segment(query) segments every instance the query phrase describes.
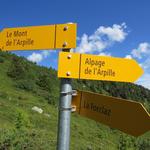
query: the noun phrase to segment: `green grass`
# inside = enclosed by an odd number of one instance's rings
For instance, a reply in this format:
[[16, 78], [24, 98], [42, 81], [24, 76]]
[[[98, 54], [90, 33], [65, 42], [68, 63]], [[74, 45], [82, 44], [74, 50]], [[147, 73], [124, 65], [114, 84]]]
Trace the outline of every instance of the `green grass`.
[[[18, 150], [22, 149], [33, 150], [51, 150], [56, 149], [57, 137], [58, 110], [57, 106], [51, 105], [41, 96], [33, 93], [34, 92], [28, 92], [24, 90], [18, 89], [13, 85], [15, 85], [15, 81], [8, 77], [7, 73], [10, 63], [8, 57], [4, 62], [0, 64], [0, 149], [3, 147], [7, 147], [8, 150]], [[142, 140], [150, 140], [150, 132], [146, 133], [142, 136], [138, 138], [134, 138], [123, 133], [115, 129], [112, 129], [104, 125], [86, 118], [80, 116], [75, 113], [71, 114], [71, 136], [70, 140], [71, 150], [114, 150], [118, 149], [118, 147], [120, 136], [124, 136], [125, 143], [128, 150], [137, 150], [137, 148], [134, 148], [132, 144], [130, 147], [130, 143], [133, 139], [134, 143], [139, 140], [142, 144]], [[21, 111], [26, 117], [25, 119], [30, 122], [29, 126], [22, 129], [15, 129], [15, 125], [18, 111]], [[37, 106], [43, 109], [44, 112], [41, 114], [33, 111], [32, 108], [33, 106]], [[45, 114], [49, 114], [49, 117], [45, 115]]]

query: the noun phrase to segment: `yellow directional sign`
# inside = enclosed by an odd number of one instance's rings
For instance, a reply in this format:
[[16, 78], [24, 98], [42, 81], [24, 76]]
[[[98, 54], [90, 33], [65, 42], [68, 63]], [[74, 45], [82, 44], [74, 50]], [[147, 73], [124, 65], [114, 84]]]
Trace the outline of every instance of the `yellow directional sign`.
[[79, 78], [79, 70], [80, 54], [78, 53], [72, 53], [64, 52], [60, 52], [59, 55], [58, 71], [58, 77], [69, 78]]
[[0, 51], [2, 48], [2, 44], [1, 41], [2, 43], [1, 39], [2, 41], [1, 36], [1, 32], [0, 34]]
[[[58, 77], [63, 78], [75, 78], [82, 79], [101, 80], [117, 81], [124, 82], [133, 82], [137, 80], [143, 73], [143, 71], [142, 69], [135, 60], [131, 59], [118, 58], [105, 56], [100, 56], [85, 54], [78, 54], [62, 52], [59, 55], [58, 75]], [[68, 57], [70, 54], [70, 58]], [[68, 72], [70, 73], [68, 76]]]
[[0, 47], [3, 51], [18, 50], [27, 50], [46, 49], [59, 49], [64, 48], [66, 49], [71, 48], [75, 48], [76, 46], [76, 24], [59, 24], [61, 25], [57, 25], [37, 26], [26, 27], [10, 28], [6, 28], [0, 32]]
[[79, 91], [78, 90], [78, 95], [73, 97], [72, 104], [73, 107], [77, 106], [76, 107], [76, 111], [82, 116], [90, 118], [94, 120], [102, 123], [114, 128], [116, 128], [128, 134], [135, 136], [139, 136], [150, 130], [150, 115], [146, 110], [141, 103], [131, 101], [102, 95], [89, 92]]

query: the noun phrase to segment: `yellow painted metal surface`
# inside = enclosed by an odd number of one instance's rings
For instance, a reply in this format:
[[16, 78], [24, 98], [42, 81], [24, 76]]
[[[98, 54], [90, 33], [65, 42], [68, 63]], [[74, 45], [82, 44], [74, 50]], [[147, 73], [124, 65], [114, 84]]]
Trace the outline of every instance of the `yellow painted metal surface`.
[[55, 36], [55, 25], [52, 25], [48, 26], [37, 26], [29, 27], [11, 28], [7, 28], [2, 31], [2, 38], [3, 48], [1, 49], [9, 51], [10, 50], [28, 50], [41, 49], [45, 49], [54, 48]]
[[72, 99], [72, 108], [74, 105], [76, 109], [76, 113], [77, 111], [80, 115], [81, 105], [80, 107], [81, 101], [82, 93], [83, 92], [79, 91], [77, 92], [77, 96], [73, 96]]
[[11, 28], [6, 28], [3, 30], [2, 30], [0, 36], [1, 40], [1, 46], [3, 51], [20, 50], [30, 50], [47, 49], [51, 49], [68, 48], [72, 48], [76, 47], [76, 24], [64, 24], [60, 25], [56, 25], [38, 26], [25, 27]]
[[81, 58], [81, 62], [80, 79], [84, 79], [99, 80], [119, 81], [126, 82], [133, 82], [137, 80], [143, 73], [143, 71], [140, 66], [139, 66], [135, 60], [131, 59], [118, 58], [105, 56], [99, 56], [86, 54], [82, 54]]
[[60, 25], [56, 25], [56, 48], [66, 48], [64, 49], [71, 48], [75, 48], [76, 46], [76, 35], [77, 25], [75, 24], [62, 24]]
[[[76, 65], [79, 66], [78, 75], [76, 72], [76, 76], [69, 75], [71, 76], [67, 77], [69, 76], [64, 76], [67, 78], [77, 78], [81, 79], [100, 80], [116, 81], [125, 82], [133, 82], [137, 80], [143, 73], [143, 71], [142, 69], [135, 60], [131, 59], [118, 58], [105, 56], [100, 56], [85, 54], [80, 54], [80, 60], [77, 58]], [[68, 65], [67, 62], [59, 60], [59, 63], [63, 63], [60, 65], [65, 66], [66, 64], [66, 69], [70, 70], [74, 68], [74, 64], [73, 63]], [[72, 54], [73, 57], [79, 57], [77, 54]], [[60, 68], [59, 66], [58, 71], [59, 73]], [[59, 74], [59, 77], [61, 77], [61, 74]]]
[[80, 115], [94, 120], [109, 126], [120, 130], [128, 134], [135, 136], [139, 136], [150, 130], [150, 116], [148, 112], [146, 110], [141, 103], [136, 102], [117, 98], [113, 97], [106, 96], [89, 92], [79, 91], [78, 90], [79, 95], [74, 97], [73, 96], [72, 104], [73, 106], [77, 106], [77, 111]]
[[61, 52], [59, 53], [58, 70], [58, 77], [65, 78], [79, 78], [79, 68], [80, 54], [76, 53]]
[[2, 35], [0, 31], [0, 51], [2, 48], [2, 40], [1, 35]]

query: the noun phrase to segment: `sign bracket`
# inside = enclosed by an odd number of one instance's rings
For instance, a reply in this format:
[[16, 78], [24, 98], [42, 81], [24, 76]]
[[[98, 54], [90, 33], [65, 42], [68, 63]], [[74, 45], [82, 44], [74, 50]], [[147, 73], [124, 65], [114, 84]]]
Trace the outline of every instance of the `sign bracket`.
[[64, 91], [60, 92], [60, 94], [65, 95], [69, 95], [76, 96], [77, 95], [77, 91], [75, 90], [71, 90], [73, 91], [67, 92]]

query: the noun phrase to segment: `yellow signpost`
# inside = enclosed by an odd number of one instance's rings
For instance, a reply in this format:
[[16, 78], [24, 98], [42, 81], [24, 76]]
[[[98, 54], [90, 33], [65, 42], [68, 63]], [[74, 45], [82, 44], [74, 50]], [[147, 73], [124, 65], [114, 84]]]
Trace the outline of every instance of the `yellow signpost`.
[[1, 46], [0, 47], [3, 51], [18, 50], [29, 50], [48, 49], [60, 49], [64, 48], [66, 49], [71, 48], [75, 48], [76, 46], [76, 24], [59, 24], [61, 25], [57, 25], [37, 26], [26, 27], [10, 28], [6, 28], [0, 32], [0, 42]]
[[76, 111], [82, 116], [90, 118], [94, 120], [102, 123], [114, 128], [116, 128], [124, 132], [134, 136], [139, 136], [150, 130], [150, 115], [146, 110], [141, 103], [136, 102], [117, 98], [113, 97], [106, 96], [89, 92], [79, 91], [78, 90], [78, 95], [73, 97], [72, 104], [73, 107], [76, 106]]
[[[106, 80], [113, 81], [128, 82], [132, 82], [136, 81], [143, 73], [143, 71], [142, 69], [135, 60], [131, 59], [127, 59], [119, 58], [104, 56], [99, 56], [86, 54], [72, 53], [68, 53], [63, 52], [59, 53], [58, 75], [58, 77], [67, 78], [87, 79], [96, 80]], [[69, 75], [68, 73], [69, 71]]]
[[[73, 53], [69, 53], [70, 49], [76, 47], [76, 24], [61, 24], [57, 25], [37, 26], [26, 27], [10, 28], [6, 28], [0, 32], [0, 48], [2, 51], [23, 50], [58, 49], [64, 49], [64, 51], [67, 49], [68, 52], [59, 52], [58, 77], [63, 78], [61, 81], [59, 114], [58, 137], [58, 149], [62, 149], [69, 150], [70, 115], [71, 109], [70, 107], [72, 94], [73, 93], [71, 84], [71, 80], [66, 78], [88, 79], [95, 80], [105, 80], [112, 81], [129, 82], [133, 82], [137, 80], [143, 73], [142, 68], [138, 65], [136, 61], [132, 59], [126, 59], [110, 57], [85, 54]], [[73, 97], [72, 104], [73, 107], [76, 107], [76, 111], [81, 115], [95, 120], [135, 136], [138, 136], [144, 133], [150, 129], [150, 115], [145, 109], [142, 104], [135, 102], [121, 99], [88, 92], [79, 91], [77, 96]]]
[[1, 33], [0, 34], [0, 51], [2, 48], [2, 44], [1, 41], [2, 43]]

